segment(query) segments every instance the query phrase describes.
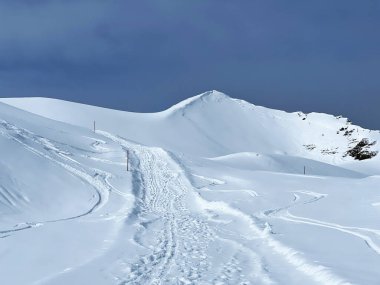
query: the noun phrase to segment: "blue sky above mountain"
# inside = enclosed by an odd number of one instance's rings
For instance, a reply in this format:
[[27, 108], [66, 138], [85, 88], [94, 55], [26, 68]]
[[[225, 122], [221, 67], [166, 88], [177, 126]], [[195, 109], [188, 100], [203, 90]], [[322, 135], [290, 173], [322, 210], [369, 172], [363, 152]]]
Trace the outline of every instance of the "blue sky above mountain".
[[119, 109], [146, 112], [162, 110], [185, 98], [212, 89], [218, 89], [234, 97], [238, 97], [260, 105], [292, 111], [299, 110], [343, 114], [357, 123], [370, 128], [379, 129], [380, 83], [377, 76], [380, 65], [380, 39], [378, 29], [380, 22], [379, 5], [377, 1], [319, 1], [311, 3], [298, 0], [284, 1], [196, 1], [182, 2], [165, 0], [155, 1], [91, 1], [87, 0], [69, 1], [56, 0], [52, 1], [0, 1], [0, 93], [2, 97], [41, 96], [58, 98]]

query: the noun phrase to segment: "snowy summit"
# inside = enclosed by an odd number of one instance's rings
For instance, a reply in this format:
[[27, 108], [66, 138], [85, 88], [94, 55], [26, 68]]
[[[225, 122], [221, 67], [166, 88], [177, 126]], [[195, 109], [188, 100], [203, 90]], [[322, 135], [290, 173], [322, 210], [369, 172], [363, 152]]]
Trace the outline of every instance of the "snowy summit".
[[6, 98], [0, 99], [0, 252], [0, 274], [2, 284], [210, 284], [356, 284], [371, 285], [379, 284], [380, 276], [380, 132], [361, 128], [343, 117], [317, 113], [287, 112], [257, 106], [213, 90], [188, 99], [158, 113], [131, 113], [47, 98]]

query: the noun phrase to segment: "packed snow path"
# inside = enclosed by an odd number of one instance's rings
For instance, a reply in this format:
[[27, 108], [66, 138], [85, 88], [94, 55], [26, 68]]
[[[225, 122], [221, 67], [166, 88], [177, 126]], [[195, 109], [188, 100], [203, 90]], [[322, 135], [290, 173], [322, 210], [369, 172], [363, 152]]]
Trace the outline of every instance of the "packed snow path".
[[[138, 169], [133, 170], [140, 181], [136, 185], [135, 191], [138, 200], [135, 211], [141, 223], [141, 228], [135, 236], [135, 241], [141, 246], [147, 249], [148, 253], [144, 254], [127, 269], [125, 276], [119, 276], [120, 284], [250, 284], [249, 279], [242, 273], [243, 269], [239, 265], [239, 254], [244, 257], [245, 253], [234, 252], [224, 255], [221, 247], [229, 248], [231, 243], [235, 246], [233, 241], [222, 241], [210, 227], [204, 216], [189, 209], [188, 199], [192, 199], [193, 189], [183, 170], [166, 151], [159, 148], [146, 147], [132, 144], [120, 138], [105, 132], [98, 132], [120, 143], [123, 148], [133, 149], [134, 156], [133, 160]], [[251, 272], [258, 275], [254, 278], [266, 283], [267, 278], [259, 267]], [[220, 253], [219, 262], [212, 261], [210, 257], [212, 249]], [[218, 239], [218, 247], [211, 245]]]
[[[120, 276], [121, 284], [144, 284], [175, 283], [179, 280], [185, 283], [195, 282], [202, 277], [202, 272], [207, 270], [209, 266], [205, 249], [212, 239], [212, 233], [205, 222], [190, 214], [185, 204], [185, 198], [188, 193], [188, 185], [184, 184], [183, 179], [178, 179], [182, 175], [180, 169], [173, 169], [174, 165], [170, 165], [171, 159], [166, 152], [158, 148], [145, 148], [134, 144], [133, 148], [138, 164], [142, 184], [135, 184], [137, 196], [136, 214], [142, 222], [141, 230], [135, 235], [135, 241], [143, 247], [147, 246], [144, 241], [145, 231], [153, 231], [157, 243], [148, 245], [149, 252], [141, 257], [130, 267], [125, 276]], [[106, 133], [101, 133], [117, 141], [125, 148], [131, 148], [132, 145], [121, 139]]]
[[[137, 200], [135, 210], [140, 227], [133, 240], [147, 251], [132, 262], [125, 262], [124, 275], [116, 276], [120, 284], [277, 284], [279, 280], [273, 280], [268, 274], [269, 268], [282, 268], [281, 271], [291, 270], [288, 278], [283, 276], [280, 280], [301, 281], [311, 284], [332, 284], [337, 285], [350, 284], [324, 267], [305, 260], [301, 254], [272, 238], [269, 225], [260, 220], [261, 228], [255, 219], [221, 202], [208, 202], [204, 200], [198, 205], [201, 210], [194, 206], [194, 189], [187, 177], [185, 172], [174, 158], [163, 149], [136, 145], [106, 132], [98, 132], [117, 142], [125, 149], [133, 149], [133, 170], [136, 181], [134, 190]], [[230, 228], [226, 225], [231, 224], [231, 217], [235, 218], [237, 224], [242, 224], [242, 228]]]

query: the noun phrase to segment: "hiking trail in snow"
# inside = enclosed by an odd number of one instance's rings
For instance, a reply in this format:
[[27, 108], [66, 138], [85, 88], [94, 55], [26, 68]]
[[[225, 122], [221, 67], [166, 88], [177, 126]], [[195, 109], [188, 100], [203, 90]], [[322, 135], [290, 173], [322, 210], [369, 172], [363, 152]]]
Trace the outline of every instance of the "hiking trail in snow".
[[[207, 202], [199, 197], [187, 177], [186, 173], [169, 153], [159, 148], [142, 146], [131, 143], [122, 138], [103, 131], [97, 132], [118, 143], [125, 149], [133, 150], [133, 170], [140, 180], [136, 185], [137, 203], [135, 211], [140, 222], [140, 229], [134, 237], [136, 242], [148, 252], [131, 262], [124, 262], [124, 275], [116, 276], [120, 284], [257, 284], [273, 284], [279, 282], [270, 278], [267, 271], [269, 267], [275, 268], [280, 265], [293, 271], [303, 280], [308, 280], [309, 284], [350, 284], [322, 266], [309, 262], [299, 253], [275, 240], [271, 235], [268, 226], [262, 228], [258, 226], [253, 218], [222, 202]], [[230, 232], [225, 225], [224, 217], [231, 224], [231, 217], [246, 226], [236, 232]], [[202, 210], [194, 210], [194, 206], [189, 207], [188, 199], [198, 200], [198, 207]], [[311, 202], [321, 199], [323, 195], [313, 195]], [[219, 218], [210, 220], [211, 215]], [[215, 252], [219, 253], [216, 259]]]

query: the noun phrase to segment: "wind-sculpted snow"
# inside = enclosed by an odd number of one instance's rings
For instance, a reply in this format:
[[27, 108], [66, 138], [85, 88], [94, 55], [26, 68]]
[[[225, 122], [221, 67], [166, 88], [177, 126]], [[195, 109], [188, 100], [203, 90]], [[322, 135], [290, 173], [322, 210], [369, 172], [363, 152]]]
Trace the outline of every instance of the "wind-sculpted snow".
[[[189, 99], [162, 112], [153, 114], [136, 114], [47, 99], [28, 99], [4, 100], [31, 113], [0, 103], [0, 283], [9, 284], [83, 285], [172, 284], [278, 284], [377, 285], [380, 278], [380, 194], [379, 157], [357, 162], [343, 153], [366, 137], [370, 143], [379, 139], [379, 132], [366, 130], [350, 124], [346, 119], [320, 114], [287, 113], [260, 107], [211, 91]], [[369, 144], [366, 150], [377, 151], [378, 144]], [[92, 126], [95, 119], [97, 128], [94, 133]]]

